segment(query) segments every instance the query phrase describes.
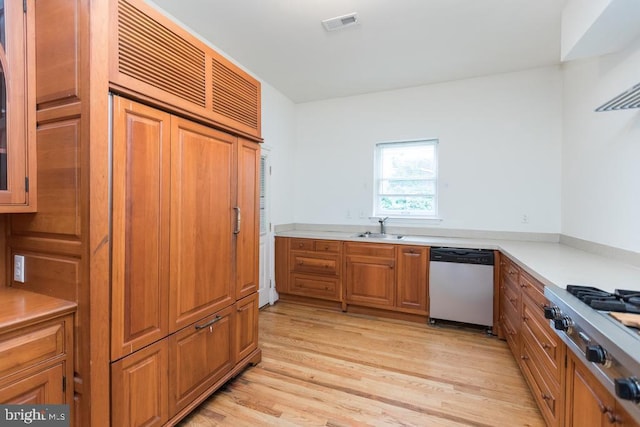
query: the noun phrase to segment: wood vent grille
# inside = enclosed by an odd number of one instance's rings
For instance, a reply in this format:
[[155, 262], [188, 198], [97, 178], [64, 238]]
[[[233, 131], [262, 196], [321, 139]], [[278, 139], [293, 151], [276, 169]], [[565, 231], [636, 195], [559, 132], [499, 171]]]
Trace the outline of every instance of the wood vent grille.
[[213, 112], [223, 115], [247, 126], [252, 129], [258, 129], [259, 115], [258, 109], [259, 105], [259, 88], [255, 83], [247, 80], [216, 59], [212, 57], [212, 81], [213, 85], [212, 102], [212, 108]]
[[186, 41], [123, 0], [119, 0], [118, 13], [118, 64], [120, 72], [204, 108], [206, 103], [205, 80], [206, 74], [205, 69], [206, 61], [204, 52]]

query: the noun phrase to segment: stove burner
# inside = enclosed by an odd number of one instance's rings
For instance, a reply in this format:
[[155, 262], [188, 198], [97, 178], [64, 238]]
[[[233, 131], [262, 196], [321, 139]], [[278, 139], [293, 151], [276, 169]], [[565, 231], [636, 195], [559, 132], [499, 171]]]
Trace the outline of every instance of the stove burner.
[[617, 290], [613, 293], [606, 292], [594, 287], [577, 285], [567, 285], [567, 291], [591, 307], [597, 310], [618, 312], [635, 313], [640, 314], [640, 292], [627, 290]]

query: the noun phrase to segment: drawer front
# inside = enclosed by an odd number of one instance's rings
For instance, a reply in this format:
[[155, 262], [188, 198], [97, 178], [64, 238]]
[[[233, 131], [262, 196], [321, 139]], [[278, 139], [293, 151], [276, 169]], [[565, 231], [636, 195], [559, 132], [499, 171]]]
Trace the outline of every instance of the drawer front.
[[290, 289], [290, 293], [300, 295], [338, 301], [341, 301], [341, 289], [339, 284], [340, 282], [338, 278], [334, 278], [308, 275], [304, 275], [293, 273], [290, 280], [291, 285]]
[[512, 262], [507, 258], [503, 256], [501, 263], [501, 276], [503, 283], [509, 282], [515, 285], [517, 285], [519, 281], [519, 277], [520, 269]]
[[541, 368], [541, 364], [532, 351], [532, 344], [524, 335], [522, 338], [522, 354], [521, 359], [523, 372], [530, 386], [533, 395], [538, 405], [545, 420], [549, 426], [555, 426], [560, 425], [563, 413], [563, 400], [560, 393], [560, 387], [550, 380], [547, 372]]
[[53, 358], [64, 353], [64, 322], [52, 323], [54, 324], [39, 325], [10, 333], [0, 337], [0, 376], [4, 376], [10, 373], [15, 372], [42, 361]]
[[395, 259], [395, 246], [388, 244], [357, 243], [349, 242], [345, 244], [345, 252], [350, 255], [358, 255], [378, 257], [388, 258]]
[[290, 244], [290, 249], [293, 250], [300, 250], [311, 251], [315, 250], [315, 240], [311, 239], [292, 238]]
[[338, 275], [340, 266], [339, 257], [336, 255], [327, 254], [317, 255], [306, 253], [291, 252], [290, 264], [292, 272], [302, 272], [322, 274], [333, 275]]
[[523, 298], [523, 321], [522, 334], [527, 336], [528, 340], [531, 345], [531, 352], [535, 354], [536, 358], [549, 373], [552, 378], [558, 383], [560, 383], [564, 372], [563, 372], [565, 349], [560, 339], [553, 331], [545, 319], [540, 315], [540, 311], [528, 297]]
[[192, 325], [188, 326], [169, 337], [169, 387], [170, 393], [169, 400], [170, 410], [169, 417], [173, 416], [207, 388], [230, 371], [234, 363], [232, 340], [234, 306], [230, 306], [214, 315], [206, 317]]
[[510, 317], [503, 314], [501, 319], [504, 332], [507, 343], [512, 353], [517, 360], [520, 356], [519, 343], [519, 339], [518, 332], [513, 323]]
[[502, 303], [503, 310], [510, 310], [518, 315], [520, 311], [520, 305], [521, 293], [519, 292], [511, 286], [507, 285], [502, 287], [502, 292], [503, 300], [502, 298], [503, 305]]
[[543, 307], [548, 304], [548, 302], [544, 295], [544, 289], [543, 285], [533, 278], [525, 273], [520, 274], [520, 285], [522, 292], [533, 300], [538, 307], [541, 314], [543, 311]]
[[332, 241], [322, 240], [320, 241], [315, 241], [314, 248], [316, 252], [322, 252], [339, 253], [341, 246], [341, 241]]

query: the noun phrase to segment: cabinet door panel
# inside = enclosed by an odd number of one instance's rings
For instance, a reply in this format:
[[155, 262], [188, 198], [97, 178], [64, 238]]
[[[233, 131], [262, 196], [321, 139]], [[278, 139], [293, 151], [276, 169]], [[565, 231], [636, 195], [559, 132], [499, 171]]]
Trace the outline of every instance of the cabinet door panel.
[[604, 388], [585, 368], [581, 366], [581, 362], [575, 360], [573, 354], [569, 351], [569, 361], [567, 383], [567, 421], [566, 425], [570, 427], [596, 427], [608, 425], [606, 418], [606, 412], [613, 409], [614, 403], [613, 399]]
[[377, 306], [393, 306], [395, 301], [395, 260], [391, 259], [357, 256], [347, 256], [346, 265], [346, 295], [347, 303], [352, 303]]
[[260, 148], [258, 144], [242, 139], [238, 143], [238, 178], [237, 182], [238, 196], [238, 210], [235, 214], [241, 216], [236, 218], [236, 264], [237, 268], [236, 299], [242, 298], [258, 290], [259, 270], [259, 174]]
[[208, 387], [212, 385], [232, 368], [234, 362], [233, 358], [232, 333], [234, 326], [233, 306], [229, 306], [215, 315], [203, 318], [196, 323], [170, 336], [170, 387], [171, 393], [169, 401], [170, 407], [170, 416], [174, 415]]
[[168, 391], [167, 387], [168, 381], [168, 340], [164, 339], [155, 344], [143, 349], [112, 364], [112, 405], [111, 424], [115, 426], [161, 426], [168, 420]]
[[236, 337], [235, 340], [235, 361], [238, 362], [248, 355], [257, 348], [258, 342], [258, 316], [259, 312], [258, 303], [258, 293], [252, 295], [244, 298], [236, 303], [235, 328]]
[[422, 312], [426, 312], [427, 308], [428, 284], [428, 249], [424, 247], [410, 247], [398, 246], [397, 251], [398, 269], [397, 306], [401, 308], [416, 310]]
[[0, 387], [0, 403], [5, 404], [27, 404], [31, 405], [40, 404], [57, 404], [70, 403], [65, 401], [65, 396], [63, 392], [63, 377], [65, 373], [64, 364], [61, 363], [12, 383], [4, 385]]
[[168, 308], [169, 222], [169, 172], [170, 116], [160, 111], [114, 96], [113, 153], [113, 201], [112, 292], [112, 339], [111, 358], [115, 360], [165, 336], [168, 331], [168, 320], [165, 314]]
[[235, 298], [233, 235], [235, 220], [232, 214], [236, 197], [233, 178], [236, 174], [234, 145], [235, 137], [189, 121], [172, 117], [171, 159], [171, 211], [170, 244], [171, 250], [170, 273], [170, 330], [175, 331], [194, 322], [232, 303]]

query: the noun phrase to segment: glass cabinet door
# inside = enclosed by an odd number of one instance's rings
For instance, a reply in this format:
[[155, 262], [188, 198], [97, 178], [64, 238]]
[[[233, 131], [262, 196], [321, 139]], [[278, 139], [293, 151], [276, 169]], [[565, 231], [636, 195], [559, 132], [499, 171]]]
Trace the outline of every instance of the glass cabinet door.
[[[27, 26], [29, 18], [22, 1], [10, 0], [0, 0], [0, 212], [27, 212], [35, 210], [35, 199], [31, 207], [29, 202], [28, 173], [28, 148], [30, 143], [27, 116], [35, 113], [35, 105], [30, 104], [27, 85], [29, 68], [27, 62]], [[33, 108], [34, 112], [29, 112], [27, 108]]]

